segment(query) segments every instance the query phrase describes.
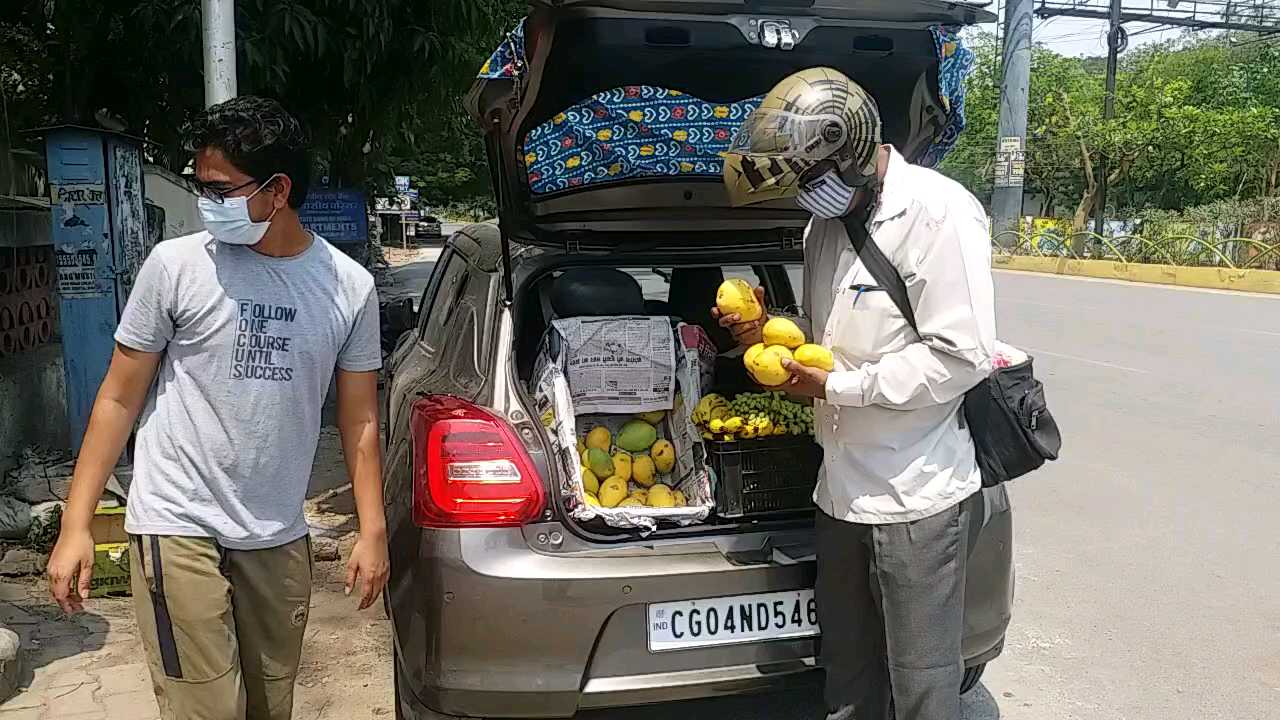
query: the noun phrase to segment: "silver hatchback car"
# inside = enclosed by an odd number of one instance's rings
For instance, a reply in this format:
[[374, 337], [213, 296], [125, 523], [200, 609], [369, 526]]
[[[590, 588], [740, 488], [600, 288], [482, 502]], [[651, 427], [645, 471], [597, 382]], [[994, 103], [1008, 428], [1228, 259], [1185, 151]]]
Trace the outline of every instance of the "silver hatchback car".
[[[788, 619], [810, 613], [814, 574], [813, 507], [654, 531], [647, 535], [576, 521], [565, 512], [548, 439], [527, 390], [539, 343], [556, 311], [555, 284], [570, 269], [594, 268], [641, 287], [647, 312], [701, 325], [723, 346], [709, 314], [718, 284], [729, 274], [763, 286], [774, 307], [799, 305], [800, 235], [808, 216], [786, 201], [732, 210], [716, 178], [647, 178], [534, 195], [521, 160], [525, 134], [573, 103], [608, 88], [630, 85], [673, 87], [703, 98], [750, 98], [797, 68], [833, 64], [872, 89], [886, 118], [888, 140], [916, 157], [944, 129], [937, 89], [938, 53], [930, 27], [989, 21], [990, 14], [965, 3], [924, 0], [816, 0], [749, 3], [719, 0], [547, 0], [535, 3], [525, 27], [526, 58], [514, 77], [478, 81], [469, 99], [470, 110], [486, 134], [501, 222], [469, 226], [448, 239], [417, 313], [393, 313], [386, 330], [403, 334], [388, 363], [386, 504], [392, 569], [386, 604], [393, 623], [397, 718], [569, 718], [582, 709], [625, 706], [757, 691], [813, 679], [820, 672], [817, 629]], [[970, 547], [964, 646], [967, 691], [1002, 649], [1013, 597], [1011, 516], [1004, 488], [986, 489]], [[749, 642], [727, 641], [704, 601], [729, 599], [762, 630]], [[501, 483], [469, 482], [468, 463], [497, 463], [515, 470]], [[761, 39], [764, 24], [789, 38], [785, 44]], [[660, 604], [670, 622], [655, 622], [651, 610]]]

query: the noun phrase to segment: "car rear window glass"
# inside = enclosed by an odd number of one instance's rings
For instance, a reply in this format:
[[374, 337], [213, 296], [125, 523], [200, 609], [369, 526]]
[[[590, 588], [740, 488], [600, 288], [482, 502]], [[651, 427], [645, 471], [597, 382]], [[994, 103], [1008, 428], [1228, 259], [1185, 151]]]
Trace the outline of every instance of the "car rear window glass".
[[423, 307], [424, 321], [423, 338], [429, 346], [434, 348], [439, 339], [438, 335], [460, 294], [467, 274], [467, 263], [464, 257], [453, 251], [448, 256], [444, 266], [436, 271], [437, 276], [433, 277], [430, 302]]
[[[670, 280], [672, 276], [673, 268], [669, 267], [659, 268], [620, 268], [624, 272], [635, 278], [640, 285], [645, 300], [664, 302], [669, 300], [670, 292]], [[741, 278], [754, 287], [761, 285], [761, 279], [753, 266], [723, 266], [722, 271], [724, 278]], [[800, 283], [803, 273], [803, 267], [798, 264], [787, 264], [788, 273], [797, 296], [800, 296]]]

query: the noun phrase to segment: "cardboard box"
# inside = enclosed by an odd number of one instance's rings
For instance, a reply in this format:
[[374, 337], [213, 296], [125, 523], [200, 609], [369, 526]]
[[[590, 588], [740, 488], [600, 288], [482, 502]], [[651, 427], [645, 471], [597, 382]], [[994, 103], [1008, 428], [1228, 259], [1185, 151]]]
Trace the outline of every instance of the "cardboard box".
[[96, 543], [105, 544], [128, 543], [128, 535], [125, 529], [125, 507], [100, 508], [96, 510], [91, 522], [91, 532]]
[[[572, 359], [589, 359], [580, 366], [596, 365], [601, 356], [576, 353], [575, 339], [585, 336], [569, 322], [557, 320], [547, 335], [558, 340], [544, 339], [532, 389], [537, 411], [548, 431], [560, 467], [561, 493], [568, 501], [571, 515], [581, 522], [601, 517], [607, 525], [648, 533], [657, 529], [660, 520], [686, 526], [703, 522], [713, 509], [712, 482], [700, 433], [689, 418], [691, 406], [698, 401], [714, 370], [715, 348], [699, 326], [681, 325], [673, 333], [669, 318], [589, 318], [594, 327], [603, 327], [615, 321], [625, 325], [609, 328], [608, 337], [627, 337], [633, 346], [624, 352], [615, 352], [612, 367], [602, 375], [590, 370], [596, 379], [585, 396], [571, 391]], [[602, 508], [586, 504], [579, 467], [578, 437], [590, 426], [605, 426], [614, 434], [637, 413], [655, 409], [652, 402], [666, 403], [667, 416], [657, 428], [659, 436], [671, 441], [676, 452], [675, 471], [662, 480], [685, 494], [689, 506], [677, 508]], [[644, 367], [625, 392], [609, 394], [609, 379], [625, 372], [627, 366]], [[651, 341], [657, 348], [647, 352], [636, 342]], [[603, 333], [593, 329], [584, 335], [595, 340]], [[584, 412], [577, 401], [582, 396], [590, 410]], [[658, 358], [646, 367], [644, 357]], [[643, 330], [623, 332], [627, 325]], [[666, 360], [674, 346], [674, 360]]]
[[95, 560], [90, 589], [90, 597], [96, 598], [110, 596], [130, 595], [129, 545], [127, 541], [119, 543], [104, 543], [95, 545]]

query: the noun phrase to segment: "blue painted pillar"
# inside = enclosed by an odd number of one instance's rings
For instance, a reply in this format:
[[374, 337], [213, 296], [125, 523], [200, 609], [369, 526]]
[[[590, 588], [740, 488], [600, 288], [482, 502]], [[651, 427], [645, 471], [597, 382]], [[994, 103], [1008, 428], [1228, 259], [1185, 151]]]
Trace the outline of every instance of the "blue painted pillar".
[[52, 242], [55, 250], [56, 284], [59, 301], [68, 418], [73, 452], [78, 454], [97, 391], [105, 375], [114, 347], [114, 332], [136, 273], [147, 252], [140, 143], [136, 139], [92, 129], [69, 126], [49, 129], [45, 135], [52, 208]]

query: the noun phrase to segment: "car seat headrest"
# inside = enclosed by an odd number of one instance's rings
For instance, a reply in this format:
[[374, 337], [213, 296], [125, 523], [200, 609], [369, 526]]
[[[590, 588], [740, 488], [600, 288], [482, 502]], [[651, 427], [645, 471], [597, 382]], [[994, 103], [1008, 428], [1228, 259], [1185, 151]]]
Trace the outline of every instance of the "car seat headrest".
[[580, 268], [566, 271], [555, 280], [550, 292], [552, 309], [557, 317], [564, 318], [587, 316], [635, 315], [645, 315], [645, 302], [639, 282], [627, 273], [612, 268]]

